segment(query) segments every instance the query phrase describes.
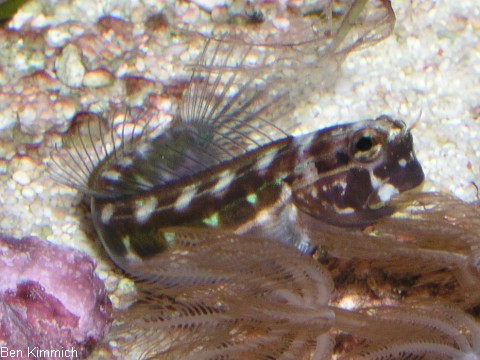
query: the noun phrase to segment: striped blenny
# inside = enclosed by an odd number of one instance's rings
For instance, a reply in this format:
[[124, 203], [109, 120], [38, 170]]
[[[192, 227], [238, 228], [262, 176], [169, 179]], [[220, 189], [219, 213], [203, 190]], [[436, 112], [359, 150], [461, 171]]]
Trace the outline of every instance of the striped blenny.
[[[424, 179], [422, 169], [415, 156], [411, 133], [404, 123], [387, 116], [335, 126], [298, 136], [290, 136], [274, 125], [276, 111], [285, 102], [284, 93], [274, 91], [253, 81], [240, 85], [235, 83], [238, 73], [226, 67], [215, 68], [204, 65], [195, 68], [177, 115], [170, 127], [159, 135], [150, 136], [148, 130], [131, 137], [124, 135], [122, 143], [109, 153], [106, 145], [102, 145], [105, 155], [88, 151], [89, 139], [83, 140], [74, 149], [67, 165], [61, 165], [60, 174], [69, 183], [89, 195], [94, 226], [105, 248], [116, 264], [128, 271], [132, 264], [169, 249], [175, 240], [175, 229], [187, 227], [191, 230], [209, 228], [236, 234], [266, 238], [290, 244], [306, 254], [314, 250], [312, 242], [298, 218], [300, 211], [320, 221], [340, 226], [364, 226], [393, 212], [385, 203], [394, 195], [418, 186]], [[84, 184], [72, 173], [86, 174]], [[86, 152], [82, 160], [71, 161], [75, 156]]]

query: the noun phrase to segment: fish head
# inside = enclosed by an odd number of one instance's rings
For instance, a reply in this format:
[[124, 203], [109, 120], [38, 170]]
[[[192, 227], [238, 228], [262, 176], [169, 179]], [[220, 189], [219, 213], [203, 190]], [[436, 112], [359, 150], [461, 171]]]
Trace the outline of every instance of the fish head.
[[294, 191], [294, 200], [298, 208], [319, 220], [339, 226], [362, 226], [370, 224], [381, 217], [389, 215], [396, 210], [388, 205], [388, 201], [395, 195], [415, 188], [422, 184], [424, 177], [422, 168], [415, 154], [412, 134], [403, 121], [395, 120], [387, 116], [382, 116], [374, 120], [370, 120], [344, 125], [340, 128], [332, 128], [332, 136], [323, 136], [325, 142], [332, 141], [328, 156], [318, 156], [315, 162], [316, 179], [308, 185]]

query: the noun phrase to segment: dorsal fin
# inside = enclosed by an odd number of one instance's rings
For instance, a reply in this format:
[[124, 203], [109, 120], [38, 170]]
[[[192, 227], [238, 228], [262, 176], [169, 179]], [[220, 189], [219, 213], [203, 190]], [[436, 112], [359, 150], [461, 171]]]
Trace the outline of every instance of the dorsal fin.
[[[209, 40], [193, 68], [189, 86], [184, 95], [177, 114], [171, 126], [160, 133], [138, 114], [126, 114], [120, 127], [115, 130], [112, 122], [110, 130], [105, 130], [104, 119], [96, 117], [80, 129], [76, 129], [64, 139], [63, 154], [54, 154], [51, 169], [58, 180], [87, 194], [98, 197], [119, 197], [139, 193], [187, 176], [191, 176], [287, 135], [274, 121], [294, 108], [284, 100], [284, 93], [274, 90], [263, 79], [255, 77], [245, 63], [252, 46]], [[132, 121], [135, 130], [125, 131]]]
[[194, 69], [189, 86], [182, 100], [177, 116], [170, 127], [156, 137], [146, 136], [127, 150], [109, 156], [98, 167], [95, 180], [90, 179], [90, 186], [96, 189], [102, 189], [111, 195], [128, 195], [149, 190], [187, 176], [192, 176], [287, 135], [284, 131], [274, 124], [274, 120], [292, 110], [293, 106], [284, 100], [285, 93], [271, 89], [268, 83], [249, 75], [244, 61], [249, 56], [249, 47], [240, 48], [217, 41], [212, 47], [212, 41], [208, 41]]
[[261, 71], [257, 71], [266, 59], [256, 59], [255, 65], [250, 67], [247, 63], [252, 49], [251, 45], [209, 40], [202, 53], [192, 75], [189, 88], [185, 95], [179, 110], [179, 121], [173, 125], [186, 126], [192, 126], [200, 133], [202, 146], [221, 147], [224, 157], [229, 158], [236, 156], [287, 135], [275, 122], [294, 108], [286, 101], [287, 91], [281, 91], [273, 86], [269, 81], [261, 76]]

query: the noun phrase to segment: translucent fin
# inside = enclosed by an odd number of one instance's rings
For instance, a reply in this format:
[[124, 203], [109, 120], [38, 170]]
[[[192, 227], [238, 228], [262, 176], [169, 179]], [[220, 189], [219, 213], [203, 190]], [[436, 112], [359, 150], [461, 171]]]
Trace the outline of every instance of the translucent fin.
[[248, 151], [287, 135], [277, 124], [278, 119], [289, 114], [294, 108], [293, 104], [287, 102], [285, 98], [287, 91], [280, 91], [256, 74], [255, 68], [263, 65], [264, 59], [254, 67], [248, 65], [249, 58], [254, 49], [250, 46], [241, 46], [220, 40], [221, 41], [208, 41], [194, 69], [189, 88], [183, 99], [179, 113], [179, 121], [173, 126], [194, 126], [201, 137], [200, 144], [223, 150], [223, 157], [230, 158]]
[[327, 18], [312, 17], [310, 22], [302, 18], [303, 26], [291, 26], [298, 31], [284, 33], [280, 36], [269, 35], [263, 39], [250, 39], [232, 32], [208, 38], [207, 43], [192, 69], [189, 87], [182, 100], [177, 117], [171, 127], [162, 135], [152, 140], [149, 147], [142, 147], [134, 158], [132, 168], [121, 170], [126, 175], [129, 171], [128, 179], [141, 179], [141, 183], [150, 188], [194, 175], [287, 135], [281, 124], [292, 124], [291, 117], [300, 95], [304, 97], [308, 87], [315, 91], [321, 91], [323, 84], [333, 78], [338, 66], [350, 51], [382, 39], [391, 32], [395, 19], [389, 1], [356, 1], [352, 4], [347, 1], [336, 4], [334, 17], [330, 1], [322, 11]]
[[132, 158], [131, 166], [120, 169], [124, 178], [139, 179], [150, 188], [191, 176], [280, 138], [287, 137], [286, 133], [275, 124], [276, 119], [291, 112], [293, 105], [285, 101], [283, 93], [272, 90], [270, 86], [248, 73], [244, 63], [249, 53], [249, 47], [237, 48], [228, 43], [209, 41], [194, 67], [189, 86], [181, 102], [178, 115], [171, 126], [163, 133], [138, 147]]
[[[149, 123], [158, 115], [134, 109], [128, 111], [107, 113], [101, 115], [90, 113], [80, 113], [75, 116], [67, 133], [63, 136], [61, 147], [55, 146], [55, 151], [51, 153], [47, 163], [48, 169], [55, 180], [76, 189], [89, 196], [104, 198], [110, 198], [125, 195], [148, 189], [147, 185], [135, 179], [126, 178], [120, 183], [115, 182], [118, 186], [114, 188], [108, 186], [108, 181], [118, 177], [118, 169], [127, 164], [134, 151], [141, 144], [147, 142], [149, 138], [155, 136], [163, 124], [159, 122], [153, 126]], [[106, 183], [100, 185], [99, 180], [102, 173]]]
[[121, 315], [110, 336], [128, 358], [170, 359], [265, 358], [288, 359], [328, 359], [333, 345], [329, 332], [333, 320], [331, 311], [327, 306], [333, 289], [331, 280], [323, 268], [311, 258], [300, 254], [290, 247], [267, 240], [237, 236], [217, 231], [179, 228], [168, 230], [174, 236], [172, 249], [132, 269], [132, 275], [140, 279], [138, 285], [139, 301]]
[[61, 147], [55, 146], [55, 151], [50, 154], [50, 158], [47, 164], [49, 171], [54, 179], [59, 182], [76, 189], [86, 194], [93, 194], [88, 184], [89, 179], [99, 163], [112, 151], [112, 146], [107, 145], [111, 140], [107, 135], [110, 131], [106, 122], [103, 118], [95, 114], [87, 113], [78, 113], [72, 121], [70, 128], [63, 137]]
[[120, 129], [111, 122], [110, 130], [106, 130], [102, 120], [89, 121], [84, 129], [74, 129], [65, 139], [62, 153], [58, 152], [52, 156], [51, 169], [57, 179], [90, 195], [106, 198], [127, 196], [147, 191], [157, 186], [166, 184], [200, 172], [287, 135], [274, 121], [292, 111], [293, 105], [285, 101], [283, 93], [271, 89], [269, 85], [247, 72], [244, 62], [249, 53], [249, 47], [235, 48], [232, 44], [211, 41], [207, 43], [193, 70], [189, 86], [181, 102], [178, 115], [171, 126], [159, 134], [156, 127], [151, 128], [150, 121], [158, 127], [164, 124], [155, 124], [154, 114], [147, 114], [147, 121], [142, 121], [143, 114], [127, 114]]
[[317, 94], [333, 83], [338, 76], [338, 68], [348, 54], [357, 49], [371, 45], [387, 37], [393, 31], [395, 16], [389, 0], [342, 0], [338, 1], [321, 0], [304, 7], [304, 12], [299, 14], [289, 13], [289, 26], [287, 31], [276, 28], [271, 22], [267, 22], [256, 28], [254, 32], [245, 33], [244, 29], [236, 29], [232, 26], [224, 27], [219, 26], [214, 35], [201, 35], [205, 37], [232, 44], [238, 47], [252, 47], [247, 65], [254, 71], [257, 78], [262, 77], [274, 85], [276, 89], [288, 89], [289, 102], [308, 101], [309, 96]]

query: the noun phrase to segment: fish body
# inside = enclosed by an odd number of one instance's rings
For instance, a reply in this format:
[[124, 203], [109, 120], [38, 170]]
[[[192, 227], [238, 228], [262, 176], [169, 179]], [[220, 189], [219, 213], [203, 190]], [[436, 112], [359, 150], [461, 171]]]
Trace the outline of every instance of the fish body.
[[[321, 221], [343, 226], [359, 226], [366, 225], [391, 212], [384, 204], [391, 196], [419, 185], [423, 180], [423, 172], [414, 154], [412, 138], [404, 123], [384, 116], [376, 119], [335, 126], [296, 137], [287, 136], [195, 173], [127, 196], [113, 197], [92, 196], [91, 205], [95, 227], [111, 257], [123, 267], [129, 267], [125, 262], [145, 259], [170, 248], [175, 238], [175, 227], [215, 228], [241, 235], [261, 236], [293, 245], [303, 252], [312, 252], [313, 246], [297, 218], [298, 211], [306, 212]], [[95, 174], [95, 186], [113, 189], [127, 185], [122, 177], [113, 178], [108, 168]], [[155, 167], [153, 160], [159, 158], [154, 149], [149, 149], [146, 155], [134, 156], [129, 166], [143, 169], [143, 162]], [[152, 144], [163, 144], [157, 138]], [[169, 138], [168, 131], [160, 136]], [[146, 183], [139, 175], [136, 180]]]

